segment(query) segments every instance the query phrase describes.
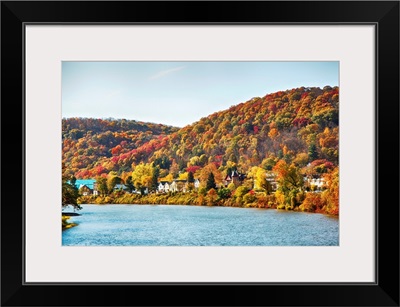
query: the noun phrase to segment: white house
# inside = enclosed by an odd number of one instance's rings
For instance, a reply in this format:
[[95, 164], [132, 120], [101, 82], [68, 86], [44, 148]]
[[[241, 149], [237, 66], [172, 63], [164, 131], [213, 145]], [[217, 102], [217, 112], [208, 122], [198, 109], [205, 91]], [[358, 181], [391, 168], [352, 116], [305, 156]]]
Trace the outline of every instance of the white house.
[[176, 181], [173, 181], [169, 187], [169, 190], [172, 192], [177, 192], [178, 190], [177, 184]]
[[194, 187], [196, 190], [199, 189], [200, 185], [200, 181], [197, 179], [195, 179], [194, 183]]
[[168, 193], [170, 189], [170, 187], [168, 183], [169, 182], [165, 182], [163, 185], [163, 182], [160, 182], [158, 186], [158, 192], [161, 193]]
[[310, 185], [310, 187], [315, 186], [317, 190], [321, 190], [324, 186], [325, 185], [325, 181], [324, 178], [304, 178], [304, 181]]

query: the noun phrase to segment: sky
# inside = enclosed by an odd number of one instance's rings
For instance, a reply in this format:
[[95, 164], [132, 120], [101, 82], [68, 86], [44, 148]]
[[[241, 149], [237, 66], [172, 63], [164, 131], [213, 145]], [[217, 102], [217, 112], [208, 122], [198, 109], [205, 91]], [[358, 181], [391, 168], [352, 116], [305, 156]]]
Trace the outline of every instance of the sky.
[[178, 62], [79, 62], [63, 61], [62, 66], [62, 118], [77, 117], [128, 119], [146, 122], [159, 123], [180, 127], [193, 123], [215, 112], [227, 109], [232, 106], [249, 100], [254, 97], [261, 97], [273, 92], [300, 87], [310, 87], [339, 86], [339, 62]]

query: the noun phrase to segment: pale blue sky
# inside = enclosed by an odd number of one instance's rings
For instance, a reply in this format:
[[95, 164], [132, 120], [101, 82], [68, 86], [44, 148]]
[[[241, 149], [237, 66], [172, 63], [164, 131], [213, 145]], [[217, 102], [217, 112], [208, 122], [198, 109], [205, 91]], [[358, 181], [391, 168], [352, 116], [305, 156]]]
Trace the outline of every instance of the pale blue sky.
[[255, 97], [260, 97], [273, 92], [300, 87], [322, 87], [326, 85], [339, 86], [339, 62], [62, 62], [62, 117], [80, 117], [133, 119], [146, 122], [161, 123], [181, 127], [194, 122], [217, 111], [223, 110]]

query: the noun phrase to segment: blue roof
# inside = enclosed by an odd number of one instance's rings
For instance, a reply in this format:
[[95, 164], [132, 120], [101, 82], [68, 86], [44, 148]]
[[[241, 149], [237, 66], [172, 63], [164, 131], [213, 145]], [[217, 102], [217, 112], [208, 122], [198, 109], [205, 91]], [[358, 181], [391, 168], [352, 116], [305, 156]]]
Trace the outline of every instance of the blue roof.
[[[93, 189], [94, 187], [94, 183], [97, 181], [93, 179], [77, 179], [75, 183], [75, 186], [79, 189], [82, 185], [86, 185], [88, 188]], [[69, 182], [70, 184], [70, 181]]]
[[125, 189], [128, 187], [123, 184], [116, 184], [114, 187], [114, 189]]

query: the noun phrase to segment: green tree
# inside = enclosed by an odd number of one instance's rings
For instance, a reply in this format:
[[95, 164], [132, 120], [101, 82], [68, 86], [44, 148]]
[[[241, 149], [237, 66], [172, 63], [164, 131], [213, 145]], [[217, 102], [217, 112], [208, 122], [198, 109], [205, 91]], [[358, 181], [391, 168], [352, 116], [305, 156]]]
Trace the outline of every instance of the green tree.
[[123, 182], [122, 178], [121, 178], [117, 176], [112, 176], [114, 177], [110, 177], [107, 181], [107, 187], [109, 192], [113, 191], [114, 187], [118, 184], [124, 183]]
[[99, 177], [96, 179], [97, 189], [100, 195], [104, 196], [108, 194], [107, 179], [104, 177]]
[[195, 182], [194, 176], [192, 172], [188, 172], [187, 182], [188, 184], [188, 190], [191, 191], [194, 189], [194, 180]]
[[318, 158], [318, 154], [316, 145], [313, 143], [311, 144], [310, 145], [308, 151], [309, 160], [310, 162], [316, 160]]
[[207, 191], [211, 189], [215, 189], [216, 188], [216, 184], [214, 176], [215, 175], [211, 172], [210, 172], [207, 179], [206, 185], [206, 189]]
[[81, 209], [80, 205], [76, 202], [79, 196], [79, 192], [77, 188], [73, 185], [69, 183], [65, 180], [63, 180], [62, 183], [62, 207], [69, 206], [67, 205], [71, 205], [76, 209]]
[[228, 199], [231, 195], [231, 190], [230, 190], [227, 188], [222, 188], [217, 191], [218, 197], [220, 199]]
[[152, 173], [151, 188], [152, 191], [156, 191], [158, 187], [158, 180], [160, 172], [160, 171], [159, 167], [153, 167]]
[[188, 183], [194, 183], [195, 179], [194, 180], [194, 176], [192, 172], [189, 172], [188, 175], [188, 180], [187, 178]]
[[75, 187], [76, 179], [74, 176], [71, 176], [70, 180], [68, 180], [68, 176], [66, 171], [66, 167], [64, 163], [62, 163], [62, 203], [62, 207], [69, 206], [67, 205], [71, 205], [76, 209], [81, 209], [80, 205], [76, 202], [79, 196], [79, 192], [76, 186]]
[[135, 187], [134, 186], [132, 180], [132, 176], [128, 176], [126, 179], [126, 183], [125, 184], [127, 187], [130, 193], [134, 190]]

